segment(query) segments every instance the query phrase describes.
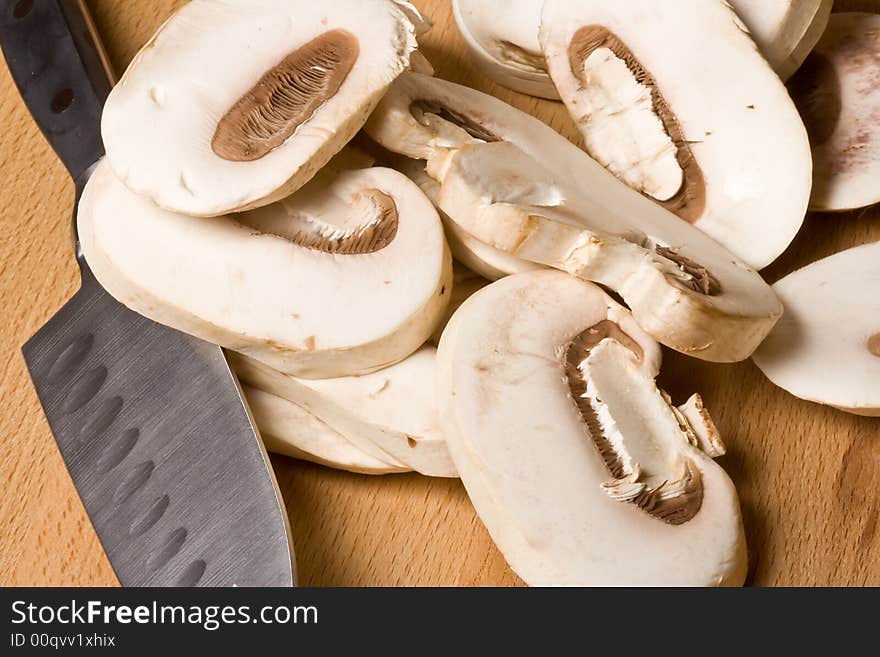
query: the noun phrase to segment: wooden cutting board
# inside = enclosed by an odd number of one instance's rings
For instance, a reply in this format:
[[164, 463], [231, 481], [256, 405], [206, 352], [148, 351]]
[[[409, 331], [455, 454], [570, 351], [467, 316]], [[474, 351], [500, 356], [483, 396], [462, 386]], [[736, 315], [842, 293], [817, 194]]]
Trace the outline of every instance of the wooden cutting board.
[[[73, 190], [67, 174], [41, 136], [17, 94], [5, 66], [0, 66], [0, 115], [4, 129], [0, 149], [0, 213], [2, 217], [0, 279], [2, 370], [0, 428], [0, 585], [114, 585], [118, 584], [67, 474], [28, 377], [19, 348], [74, 292], [79, 282], [69, 239]], [[729, 365], [708, 364], [667, 351], [661, 382], [679, 403], [693, 391], [701, 392], [730, 448], [720, 461], [738, 484], [750, 554], [750, 583], [761, 585], [880, 585], [880, 419], [861, 418], [798, 400], [771, 385], [751, 362]], [[373, 477], [347, 474], [281, 457], [272, 459], [291, 519], [302, 585], [521, 585], [492, 543], [458, 481], [425, 478], [414, 474]], [[572, 139], [576, 133], [561, 104], [525, 97], [496, 86], [474, 71], [452, 20], [449, 0], [415, 0], [434, 21], [434, 28], [424, 39], [422, 48], [441, 76], [491, 93], [541, 118]], [[764, 273], [770, 281], [823, 256], [880, 238], [880, 208], [838, 215], [811, 215], [789, 251]], [[115, 68], [121, 72], [147, 38], [183, 0], [90, 0], [90, 6]], [[836, 7], [880, 10], [880, 2], [838, 2]]]

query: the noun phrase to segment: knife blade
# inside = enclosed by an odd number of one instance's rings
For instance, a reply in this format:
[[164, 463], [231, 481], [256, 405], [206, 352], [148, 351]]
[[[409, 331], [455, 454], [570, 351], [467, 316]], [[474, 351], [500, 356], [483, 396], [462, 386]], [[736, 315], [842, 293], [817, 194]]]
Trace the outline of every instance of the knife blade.
[[[81, 289], [22, 348], [38, 396], [69, 473], [120, 582], [125, 586], [293, 586], [295, 567], [286, 511], [271, 467], [240, 390], [220, 348], [148, 320], [119, 304], [97, 282], [76, 246], [82, 277]], [[83, 0], [0, 0], [0, 45], [15, 83], [38, 125], [75, 181], [75, 208], [89, 174], [104, 152], [99, 129], [101, 110], [112, 83], [106, 59]]]

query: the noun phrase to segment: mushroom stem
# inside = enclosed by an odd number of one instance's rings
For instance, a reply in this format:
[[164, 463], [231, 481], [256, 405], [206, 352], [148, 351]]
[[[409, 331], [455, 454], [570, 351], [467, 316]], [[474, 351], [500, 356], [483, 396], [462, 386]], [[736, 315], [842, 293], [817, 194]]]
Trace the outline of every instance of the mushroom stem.
[[699, 470], [682, 451], [683, 446], [691, 443], [692, 432], [686, 423], [683, 427], [679, 415], [671, 406], [668, 398], [656, 386], [652, 378], [638, 366], [629, 349], [614, 338], [604, 338], [575, 369], [582, 383], [576, 386], [569, 366], [569, 378], [579, 409], [584, 415], [587, 426], [614, 479], [601, 486], [614, 499], [633, 503], [652, 516], [674, 525], [682, 524], [693, 518], [700, 510], [703, 494]]
[[[701, 169], [694, 158], [691, 148], [676, 117], [669, 108], [649, 71], [645, 69], [624, 42], [606, 28], [598, 25], [589, 25], [576, 31], [569, 45], [568, 56], [573, 75], [581, 82], [580, 92], [591, 99], [586, 105], [595, 109], [595, 116], [585, 115], [583, 132], [588, 151], [625, 182], [654, 198], [686, 220], [693, 221], [703, 213], [705, 204], [705, 185]], [[620, 144], [630, 142], [638, 148], [640, 144], [631, 138], [637, 132], [652, 151], [637, 154], [622, 152]], [[608, 142], [610, 130], [619, 131], [619, 138], [613, 146]], [[633, 97], [641, 99], [630, 107], [626, 107]]]

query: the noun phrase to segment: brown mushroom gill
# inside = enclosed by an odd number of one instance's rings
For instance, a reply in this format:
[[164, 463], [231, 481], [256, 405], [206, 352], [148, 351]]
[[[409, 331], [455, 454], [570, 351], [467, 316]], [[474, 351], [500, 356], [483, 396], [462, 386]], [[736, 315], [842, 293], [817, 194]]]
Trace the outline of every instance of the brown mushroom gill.
[[589, 25], [577, 29], [569, 44], [568, 53], [571, 71], [584, 87], [587, 83], [584, 73], [584, 62], [591, 53], [600, 48], [607, 48], [619, 59], [623, 61], [637, 82], [650, 90], [653, 110], [660, 120], [667, 134], [676, 148], [676, 159], [683, 173], [683, 184], [676, 194], [666, 200], [655, 200], [683, 219], [692, 222], [700, 218], [705, 208], [706, 192], [703, 174], [684, 135], [679, 122], [669, 107], [651, 74], [646, 70], [623, 41], [605, 27], [598, 25]]
[[876, 357], [880, 358], [880, 331], [867, 339], [867, 348], [870, 353]]
[[310, 119], [317, 109], [338, 92], [358, 58], [359, 46], [357, 38], [347, 30], [335, 29], [321, 34], [286, 56], [281, 62], [264, 74], [256, 84], [236, 102], [218, 123], [212, 142], [212, 149], [216, 155], [228, 161], [245, 162], [258, 160], [285, 142], [301, 124]]
[[650, 515], [671, 525], [680, 525], [694, 517], [701, 507], [703, 494], [700, 473], [688, 460], [684, 460], [684, 471], [651, 486], [646, 480], [637, 463], [633, 464], [629, 454], [622, 453], [624, 447], [613, 443], [606, 434], [599, 416], [590, 399], [586, 395], [587, 383], [579, 366], [587, 357], [591, 349], [607, 338], [616, 340], [635, 354], [640, 361], [643, 357], [642, 348], [614, 322], [609, 320], [603, 320], [575, 337], [566, 349], [565, 370], [571, 394], [589, 435], [602, 458], [613, 480], [603, 485], [603, 489], [612, 499], [633, 504]]
[[397, 207], [392, 197], [376, 188], [362, 191], [361, 198], [355, 200], [352, 209], [366, 201], [368, 207], [364, 209], [365, 219], [353, 228], [342, 228], [313, 217], [288, 213], [281, 202], [239, 216], [239, 222], [263, 234], [270, 234], [294, 242], [303, 247], [331, 254], [354, 255], [374, 253], [388, 246], [394, 239], [397, 233], [399, 222]]
[[446, 121], [464, 130], [472, 137], [488, 143], [502, 141], [499, 137], [482, 125], [479, 121], [460, 112], [456, 111], [437, 101], [421, 100], [415, 100], [410, 105], [409, 110], [413, 117], [420, 123], [424, 125], [424, 114], [433, 114]]
[[512, 65], [520, 69], [530, 73], [541, 74], [546, 74], [547, 70], [546, 61], [542, 53], [529, 50], [522, 47], [507, 40], [499, 40], [497, 45], [502, 61], [508, 65]]
[[657, 254], [673, 262], [686, 274], [690, 276], [685, 284], [694, 291], [707, 296], [714, 296], [721, 293], [722, 289], [719, 281], [705, 266], [693, 260], [679, 254], [673, 249], [659, 245], [654, 248]]

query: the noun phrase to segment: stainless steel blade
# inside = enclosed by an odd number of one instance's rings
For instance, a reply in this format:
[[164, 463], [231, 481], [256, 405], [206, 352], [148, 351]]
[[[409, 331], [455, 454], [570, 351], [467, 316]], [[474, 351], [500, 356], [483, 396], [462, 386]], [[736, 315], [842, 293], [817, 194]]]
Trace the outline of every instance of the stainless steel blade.
[[84, 267], [82, 289], [23, 347], [24, 354], [41, 402], [69, 472], [121, 583], [128, 586], [291, 586], [294, 578], [286, 514], [276, 492], [272, 474], [234, 379], [219, 348], [151, 322], [113, 301]]
[[[23, 348], [33, 383], [71, 477], [121, 583], [127, 586], [289, 586], [294, 584], [295, 570], [287, 517], [267, 456], [220, 348], [155, 323], [123, 307], [108, 295], [81, 260], [82, 288]], [[82, 0], [45, 0], [38, 3], [0, 0], [0, 44], [16, 83], [39, 126], [77, 182], [77, 200], [94, 162], [103, 153], [97, 121], [109, 86], [101, 53]]]

